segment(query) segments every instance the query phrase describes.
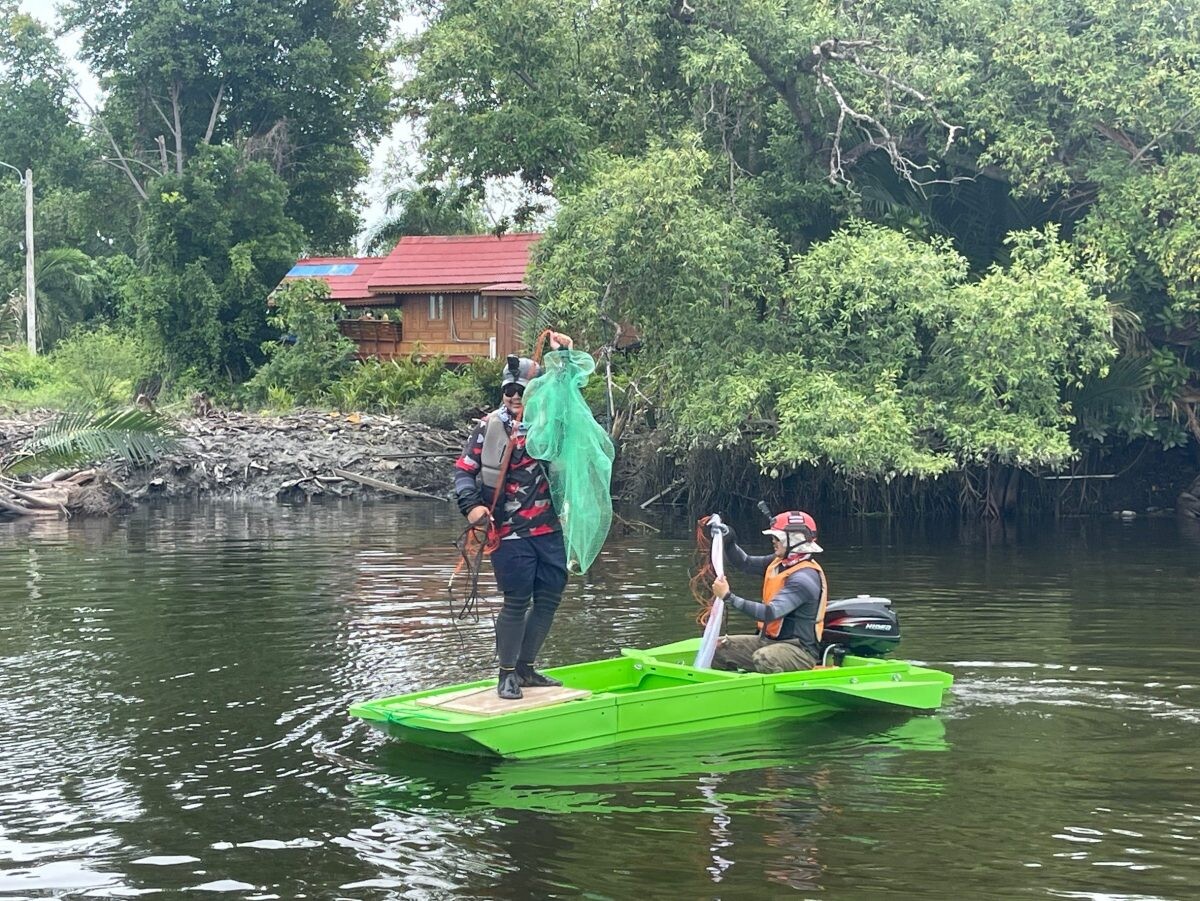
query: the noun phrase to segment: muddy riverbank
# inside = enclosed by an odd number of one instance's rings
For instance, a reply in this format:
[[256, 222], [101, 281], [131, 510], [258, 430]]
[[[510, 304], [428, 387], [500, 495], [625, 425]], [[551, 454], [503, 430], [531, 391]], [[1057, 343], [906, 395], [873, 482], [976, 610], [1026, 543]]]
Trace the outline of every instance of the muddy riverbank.
[[[74, 512], [103, 513], [150, 498], [243, 497], [301, 503], [326, 498], [430, 497], [444, 499], [452, 495], [453, 463], [469, 431], [469, 423], [449, 431], [382, 414], [306, 411], [272, 415], [213, 410], [207, 415], [174, 420], [179, 436], [178, 449], [151, 466], [131, 466], [108, 460], [96, 491], [69, 506]], [[1171, 467], [1148, 465], [1139, 470], [1131, 464], [1120, 480], [1063, 484], [1105, 489], [1078, 510], [1064, 503], [1064, 511], [1119, 515], [1173, 515], [1200, 520], [1200, 480], [1174, 459]], [[687, 507], [694, 481], [657, 451], [654, 435], [626, 435], [626, 447], [613, 474], [619, 502], [639, 516], [638, 506]], [[44, 411], [24, 414], [0, 413], [0, 463], [23, 446], [55, 413]], [[1162, 475], [1167, 470], [1184, 476], [1166, 480]]]
[[[131, 466], [111, 461], [105, 465], [114, 481], [133, 503], [144, 498], [221, 497], [274, 498], [283, 501], [302, 501], [324, 497], [428, 496], [446, 499], [452, 493], [452, 462], [460, 451], [468, 430], [447, 431], [389, 416], [361, 413], [346, 414], [308, 411], [279, 415], [263, 415], [224, 411], [174, 421], [179, 433], [178, 449], [150, 466]], [[18, 450], [52, 414], [47, 412], [0, 416], [0, 459]]]

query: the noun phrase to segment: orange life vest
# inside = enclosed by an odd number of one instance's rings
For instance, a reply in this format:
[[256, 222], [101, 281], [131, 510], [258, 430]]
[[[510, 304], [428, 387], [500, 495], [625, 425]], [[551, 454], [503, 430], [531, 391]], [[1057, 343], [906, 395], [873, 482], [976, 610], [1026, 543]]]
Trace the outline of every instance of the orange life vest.
[[[815, 625], [815, 636], [819, 643], [823, 633], [823, 622], [828, 596], [827, 582], [823, 569], [815, 562], [810, 559], [801, 561], [785, 567], [782, 562], [769, 564], [764, 575], [763, 590], [762, 595], [764, 604], [769, 604], [782, 588], [789, 576], [803, 569], [815, 569], [820, 576], [821, 590], [818, 610]], [[757, 623], [760, 635], [774, 639], [778, 638], [782, 629], [784, 617], [767, 623], [761, 621]]]

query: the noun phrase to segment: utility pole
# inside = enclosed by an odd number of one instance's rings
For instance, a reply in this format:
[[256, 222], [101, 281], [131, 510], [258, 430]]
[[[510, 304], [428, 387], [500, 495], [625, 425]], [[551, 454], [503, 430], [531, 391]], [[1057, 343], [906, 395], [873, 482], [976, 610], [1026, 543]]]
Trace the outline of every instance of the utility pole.
[[17, 175], [25, 189], [25, 238], [26, 260], [25, 283], [27, 326], [27, 346], [31, 355], [37, 355], [36, 308], [34, 260], [33, 205], [33, 181], [31, 168], [27, 168], [22, 176], [20, 169], [0, 160], [0, 165], [13, 170]]
[[28, 352], [32, 355], [37, 355], [36, 307], [34, 257], [33, 200], [33, 181], [31, 168], [26, 168], [24, 178], [25, 193], [26, 269], [25, 273], [26, 293], [27, 337]]

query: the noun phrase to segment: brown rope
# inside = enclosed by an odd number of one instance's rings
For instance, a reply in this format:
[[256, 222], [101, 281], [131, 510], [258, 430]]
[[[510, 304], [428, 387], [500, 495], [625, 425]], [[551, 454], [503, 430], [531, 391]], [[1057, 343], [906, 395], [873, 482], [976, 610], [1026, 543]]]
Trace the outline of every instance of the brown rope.
[[712, 586], [716, 576], [711, 560], [711, 539], [707, 526], [710, 517], [706, 515], [698, 520], [696, 531], [696, 548], [693, 565], [694, 572], [689, 581], [689, 587], [694, 600], [702, 607], [696, 618], [697, 623], [702, 627], [706, 625], [711, 611], [713, 596]]

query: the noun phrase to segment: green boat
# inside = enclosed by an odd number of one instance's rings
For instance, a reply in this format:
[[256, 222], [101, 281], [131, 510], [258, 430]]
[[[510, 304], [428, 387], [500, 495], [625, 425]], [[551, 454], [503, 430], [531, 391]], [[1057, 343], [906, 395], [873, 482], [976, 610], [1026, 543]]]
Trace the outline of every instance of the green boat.
[[953, 676], [905, 662], [840, 654], [840, 665], [776, 674], [737, 673], [693, 667], [700, 641], [699, 637], [645, 650], [624, 649], [618, 657], [545, 670], [563, 683], [561, 688], [527, 688], [521, 701], [503, 701], [496, 696], [494, 679], [440, 688], [356, 704], [349, 711], [393, 737], [444, 751], [525, 759], [575, 753], [638, 740], [670, 737], [861, 708], [925, 711], [937, 710]]

